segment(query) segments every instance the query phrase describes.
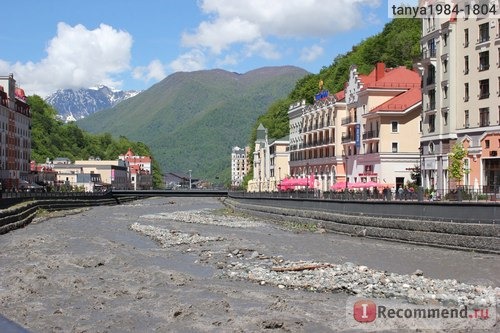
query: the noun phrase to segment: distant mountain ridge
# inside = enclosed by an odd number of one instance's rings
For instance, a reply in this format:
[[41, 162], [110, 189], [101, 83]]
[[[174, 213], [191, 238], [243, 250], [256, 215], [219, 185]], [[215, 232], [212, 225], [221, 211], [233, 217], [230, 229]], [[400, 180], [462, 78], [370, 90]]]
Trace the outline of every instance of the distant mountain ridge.
[[93, 88], [82, 88], [77, 90], [71, 89], [65, 89], [59, 90], [47, 97], [45, 101], [56, 109], [60, 118], [66, 121], [73, 121], [82, 119], [96, 112], [110, 108], [127, 99], [135, 96], [141, 92], [139, 91], [127, 91], [115, 90], [103, 85]]
[[150, 147], [154, 157], [160, 164], [164, 172], [178, 172], [187, 173], [191, 169], [194, 177], [204, 179], [222, 179], [230, 176], [230, 157], [233, 146], [246, 146], [250, 137], [251, 127], [258, 117], [266, 112], [271, 104], [277, 100], [285, 98], [294, 88], [298, 80], [309, 74], [306, 70], [293, 66], [281, 66], [260, 68], [241, 74], [218, 69], [189, 72], [178, 72], [170, 75], [140, 94], [126, 100], [112, 108], [91, 115], [76, 122], [78, 126], [88, 131], [96, 133], [109, 132], [116, 136], [122, 135], [132, 140], [142, 142]]

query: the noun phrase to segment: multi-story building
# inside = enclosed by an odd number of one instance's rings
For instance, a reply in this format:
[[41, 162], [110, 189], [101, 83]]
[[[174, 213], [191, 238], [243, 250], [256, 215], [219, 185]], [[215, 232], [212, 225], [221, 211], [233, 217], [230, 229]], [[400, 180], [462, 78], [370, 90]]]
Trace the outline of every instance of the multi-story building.
[[373, 182], [389, 185], [396, 188], [404, 186], [411, 178], [411, 172], [419, 163], [420, 118], [421, 110], [421, 79], [418, 73], [404, 67], [386, 68], [384, 63], [378, 63], [373, 71], [368, 75], [360, 75], [354, 65], [350, 69], [349, 78], [345, 90], [345, 96], [347, 107], [347, 116], [341, 121], [346, 130], [342, 134], [342, 141], [349, 183], [358, 183]]
[[328, 91], [323, 90], [315, 98], [314, 105], [306, 105], [304, 101], [291, 106], [289, 110], [290, 132], [290, 173], [293, 178], [308, 178], [313, 174], [316, 180], [315, 187], [326, 192], [340, 178], [345, 178], [345, 171], [343, 165], [341, 139], [341, 119], [345, 117], [346, 107], [343, 91], [331, 96]]
[[231, 163], [231, 186], [236, 188], [242, 185], [244, 177], [248, 174], [250, 167], [249, 157], [250, 147], [241, 148], [236, 146], [232, 148]]
[[[445, 191], [458, 185], [464, 185], [489, 191], [498, 190], [500, 186], [500, 65], [500, 19], [491, 17], [466, 17], [459, 15], [455, 17], [427, 17], [423, 19], [421, 44], [422, 52], [422, 61], [418, 64], [422, 74], [423, 92], [422, 161], [424, 187]], [[448, 173], [449, 155], [454, 144], [460, 143], [469, 152], [465, 162], [464, 179], [456, 182], [450, 178]], [[497, 2], [495, 7], [499, 10]]]
[[[275, 180], [276, 185], [289, 174], [289, 155], [288, 151], [289, 145], [289, 136], [287, 136], [282, 138], [274, 140], [269, 143], [270, 165], [270, 175], [271, 179]], [[276, 187], [271, 190], [276, 190]]]
[[284, 178], [288, 173], [288, 163], [289, 155], [287, 151], [289, 144], [288, 137], [283, 138], [271, 141], [269, 141], [267, 129], [261, 124], [257, 128], [255, 148], [253, 155], [253, 179], [248, 182], [247, 190], [250, 192], [272, 192], [278, 190], [277, 186], [279, 181]]
[[26, 101], [25, 93], [23, 89], [16, 87], [16, 82], [12, 74], [8, 76], [0, 76], [0, 180], [4, 189], [15, 189], [19, 188], [21, 180], [25, 182], [29, 179], [30, 167], [31, 145], [31, 117], [30, 108]]
[[150, 156], [143, 156], [135, 155], [133, 151], [129, 148], [125, 154], [119, 156], [118, 158], [126, 162], [129, 171], [131, 184], [133, 190], [150, 190], [153, 188], [152, 165], [152, 160]]
[[373, 71], [368, 75], [360, 75], [354, 65], [350, 68], [349, 77], [344, 90], [332, 95], [325, 91], [319, 92], [313, 105], [307, 105], [303, 102], [290, 106], [289, 112], [290, 128], [290, 173], [293, 178], [308, 178], [312, 174], [315, 179], [314, 188], [327, 192], [337, 182], [358, 183], [375, 182], [393, 187], [402, 186], [411, 180], [411, 173], [419, 163], [420, 118], [421, 108], [420, 74], [402, 67], [387, 69], [383, 63], [378, 63]]
[[[61, 185], [76, 186], [84, 186], [87, 191], [97, 191], [103, 188], [108, 189], [131, 189], [130, 179], [128, 169], [125, 161], [121, 160], [106, 160], [93, 159], [89, 160], [78, 160], [73, 163], [53, 163], [51, 167], [51, 171], [56, 172], [57, 176], [56, 187]], [[81, 175], [96, 175], [96, 177], [85, 177]]]

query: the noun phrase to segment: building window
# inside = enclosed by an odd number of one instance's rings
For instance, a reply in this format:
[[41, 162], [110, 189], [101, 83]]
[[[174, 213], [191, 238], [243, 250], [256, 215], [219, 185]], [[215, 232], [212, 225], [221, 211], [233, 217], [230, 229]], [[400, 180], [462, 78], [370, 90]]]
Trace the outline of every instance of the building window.
[[443, 35], [443, 42], [444, 46], [447, 46], [448, 35], [449, 34], [445, 33]]
[[428, 92], [429, 101], [428, 106], [428, 110], [434, 110], [436, 106], [435, 90], [433, 89]]
[[443, 59], [443, 72], [446, 73], [447, 71], [448, 60], [447, 59]]
[[483, 127], [489, 126], [489, 108], [481, 108], [479, 109], [480, 121], [480, 126]]
[[489, 23], [486, 23], [479, 25], [479, 34], [478, 43], [489, 41]]
[[448, 120], [448, 112], [443, 112], [443, 123], [446, 127], [447, 126]]
[[392, 142], [392, 153], [397, 153], [398, 151], [398, 143], [396, 142]]
[[447, 99], [448, 87], [447, 85], [446, 85], [442, 87], [443, 93], [443, 98], [446, 99]]
[[434, 151], [435, 147], [433, 142], [430, 142], [428, 149], [429, 147], [429, 153], [432, 153], [430, 154], [434, 153]]
[[468, 47], [469, 43], [469, 29], [464, 29], [464, 47]]
[[486, 80], [480, 80], [479, 83], [479, 99], [484, 99], [489, 98], [489, 79], [484, 79]]
[[484, 71], [489, 69], [489, 51], [479, 52], [479, 71]]
[[465, 110], [464, 113], [464, 126], [465, 128], [469, 128], [470, 124], [469, 117], [469, 110]]
[[435, 115], [433, 114], [434, 115], [429, 115], [428, 122], [429, 120], [429, 132], [432, 133], [435, 131]]
[[464, 100], [466, 103], [469, 99], [469, 83], [465, 83], [464, 86]]
[[427, 85], [430, 85], [435, 83], [435, 67], [433, 65], [429, 65], [428, 68], [427, 83]]
[[434, 39], [430, 39], [427, 44], [429, 52], [429, 57], [435, 57], [436, 55], [435, 41]]
[[468, 74], [469, 72], [469, 56], [464, 56], [464, 74]]
[[392, 133], [397, 133], [398, 131], [398, 122], [396, 121], [392, 121], [391, 123]]
[[485, 148], [488, 149], [490, 148], [490, 141], [489, 140], [485, 140]]

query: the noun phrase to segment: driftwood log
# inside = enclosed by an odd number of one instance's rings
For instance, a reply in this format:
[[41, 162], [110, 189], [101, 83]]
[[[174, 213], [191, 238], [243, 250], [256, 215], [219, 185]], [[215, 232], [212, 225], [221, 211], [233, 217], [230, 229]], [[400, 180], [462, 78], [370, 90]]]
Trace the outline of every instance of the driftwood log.
[[295, 271], [312, 270], [316, 269], [330, 267], [334, 267], [332, 266], [334, 265], [326, 263], [328, 264], [316, 264], [296, 265], [292, 266], [272, 267], [271, 270], [274, 271], [278, 272]]

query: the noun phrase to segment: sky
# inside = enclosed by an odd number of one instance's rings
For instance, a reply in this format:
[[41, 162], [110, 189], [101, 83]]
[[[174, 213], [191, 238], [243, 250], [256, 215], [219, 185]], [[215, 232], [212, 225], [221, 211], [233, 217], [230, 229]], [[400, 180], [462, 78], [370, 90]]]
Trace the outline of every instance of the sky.
[[25, 0], [15, 3], [3, 3], [0, 33], [0, 76], [13, 73], [18, 85], [29, 95], [36, 94], [44, 98], [58, 89], [77, 89], [103, 85], [122, 90], [145, 90], [173, 73], [212, 69], [222, 69], [242, 74], [261, 67], [293, 65], [316, 74], [324, 67], [331, 65], [335, 57], [348, 51], [362, 40], [380, 32], [390, 20], [386, 0], [144, 0], [140, 1], [92, 0]]

